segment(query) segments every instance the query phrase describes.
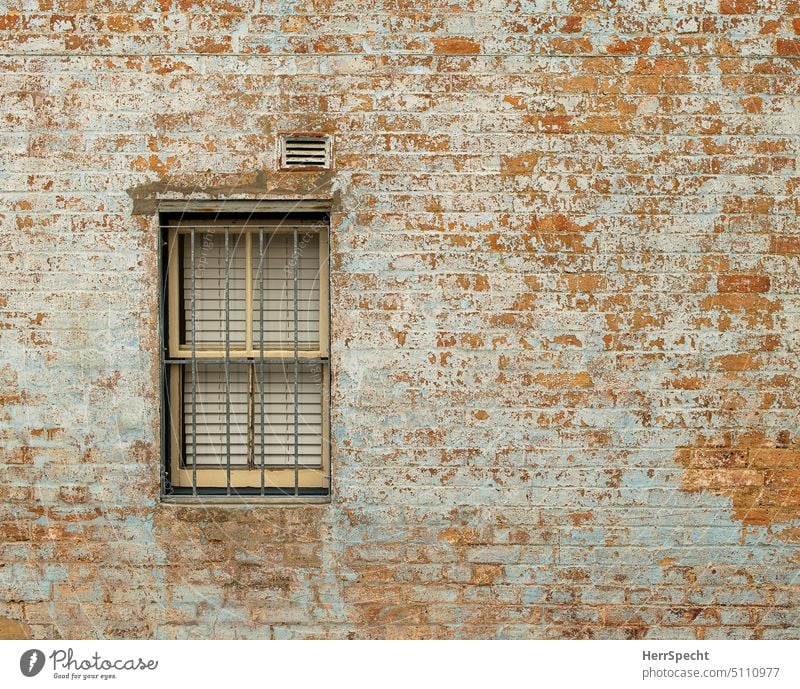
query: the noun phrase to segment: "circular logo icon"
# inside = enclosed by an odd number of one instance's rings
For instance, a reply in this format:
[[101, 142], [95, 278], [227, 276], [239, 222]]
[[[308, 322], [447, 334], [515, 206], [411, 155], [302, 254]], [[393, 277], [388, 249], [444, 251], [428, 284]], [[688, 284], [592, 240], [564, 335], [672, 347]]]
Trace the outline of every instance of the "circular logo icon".
[[38, 674], [43, 669], [45, 662], [45, 655], [41, 650], [35, 649], [31, 649], [24, 652], [20, 659], [20, 669], [23, 675], [27, 677], [32, 677]]

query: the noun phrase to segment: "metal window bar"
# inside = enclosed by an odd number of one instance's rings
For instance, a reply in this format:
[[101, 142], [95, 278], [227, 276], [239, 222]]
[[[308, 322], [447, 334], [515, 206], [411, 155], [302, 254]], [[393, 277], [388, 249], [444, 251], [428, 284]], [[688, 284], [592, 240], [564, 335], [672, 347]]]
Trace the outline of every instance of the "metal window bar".
[[[165, 263], [169, 263], [169, 251], [165, 251], [165, 247], [169, 247], [169, 243], [162, 238], [159, 242], [158, 253], [158, 264], [160, 280], [158, 299], [159, 305], [159, 343], [161, 350], [161, 357], [163, 362], [161, 366], [161, 385], [164, 402], [161, 406], [160, 415], [160, 436], [162, 448], [168, 447], [169, 436], [167, 432], [169, 412], [171, 402], [169, 390], [168, 377], [169, 368], [166, 363], [167, 355], [167, 340], [166, 333], [167, 329], [165, 308], [167, 284]], [[168, 483], [167, 478], [167, 463], [162, 461], [159, 473], [160, 490], [162, 495], [166, 495]], [[170, 434], [174, 433], [174, 429], [170, 428]]]
[[259, 292], [259, 331], [260, 335], [259, 350], [260, 372], [260, 477], [260, 493], [263, 497], [265, 493], [265, 430], [264, 369], [264, 251], [264, 227], [259, 227], [259, 283], [260, 287]]
[[229, 228], [225, 225], [224, 232], [224, 246], [225, 268], [224, 284], [225, 314], [225, 361], [224, 366], [225, 370], [226, 404], [225, 410], [226, 418], [226, 495], [231, 495], [231, 406], [230, 369], [230, 296], [229, 285], [230, 269], [229, 246]]
[[298, 323], [299, 319], [298, 298], [299, 281], [298, 256], [298, 231], [296, 225], [293, 229], [293, 298], [294, 320], [294, 405], [294, 495], [299, 496], [299, 387], [298, 383], [299, 371], [299, 328]]
[[[322, 364], [327, 363], [327, 358], [321, 357], [298, 357], [299, 362], [307, 364]], [[164, 363], [170, 365], [176, 365], [191, 366], [191, 359], [180, 358], [176, 359], [166, 358]], [[225, 364], [225, 358], [198, 357], [198, 361], [202, 361], [203, 364]], [[294, 362], [294, 357], [270, 357], [269, 360], [272, 363], [279, 363], [290, 364]], [[236, 363], [236, 359], [232, 359], [232, 363]]]
[[196, 399], [197, 377], [196, 337], [196, 295], [195, 282], [196, 278], [195, 257], [195, 229], [193, 225], [190, 232], [191, 250], [191, 305], [192, 321], [191, 325], [192, 347], [191, 355], [192, 395], [191, 401], [193, 429], [192, 438], [192, 495], [197, 496], [197, 464]]

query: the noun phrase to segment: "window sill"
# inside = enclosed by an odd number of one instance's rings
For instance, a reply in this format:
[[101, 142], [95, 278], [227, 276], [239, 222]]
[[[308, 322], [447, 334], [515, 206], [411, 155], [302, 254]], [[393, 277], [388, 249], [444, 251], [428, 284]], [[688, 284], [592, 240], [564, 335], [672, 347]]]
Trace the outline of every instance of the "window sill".
[[159, 502], [163, 504], [188, 505], [203, 507], [209, 506], [218, 507], [229, 507], [258, 505], [265, 506], [308, 505], [325, 505], [331, 503], [331, 495], [305, 496], [224, 496], [204, 496], [179, 495], [175, 496], [161, 496]]

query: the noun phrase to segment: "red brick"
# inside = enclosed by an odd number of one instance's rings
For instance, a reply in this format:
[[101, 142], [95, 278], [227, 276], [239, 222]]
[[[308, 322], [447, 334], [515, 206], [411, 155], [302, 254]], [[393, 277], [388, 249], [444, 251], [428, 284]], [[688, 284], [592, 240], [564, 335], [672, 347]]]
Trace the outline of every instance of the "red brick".
[[770, 288], [770, 277], [763, 275], [731, 274], [733, 275], [720, 275], [717, 280], [717, 288], [719, 292], [741, 292], [745, 293], [752, 292], [768, 292]]

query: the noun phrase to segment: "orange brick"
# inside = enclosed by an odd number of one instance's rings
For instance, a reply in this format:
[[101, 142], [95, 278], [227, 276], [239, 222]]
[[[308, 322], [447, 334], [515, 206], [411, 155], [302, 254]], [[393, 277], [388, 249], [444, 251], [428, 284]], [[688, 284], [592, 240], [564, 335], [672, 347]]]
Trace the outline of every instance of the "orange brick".
[[719, 5], [721, 14], [725, 15], [742, 14], [756, 14], [764, 10], [762, 0], [721, 0]]
[[730, 275], [720, 275], [717, 280], [717, 288], [719, 292], [767, 292], [770, 288], [770, 280], [769, 276], [759, 275], [732, 274]]
[[750, 462], [751, 466], [759, 468], [785, 468], [789, 469], [800, 468], [800, 450], [764, 448], [753, 448], [750, 452]]
[[771, 239], [771, 253], [783, 255], [793, 255], [800, 254], [800, 236], [773, 236]]
[[704, 449], [696, 450], [691, 461], [691, 466], [701, 468], [745, 468], [748, 464], [748, 451], [739, 449]]
[[791, 56], [795, 56], [800, 55], [800, 40], [792, 39], [782, 39], [778, 38], [776, 42], [776, 51], [778, 55]]
[[434, 52], [438, 54], [475, 54], [480, 53], [480, 45], [478, 42], [465, 38], [451, 37], [453, 38], [438, 38], [433, 40], [434, 48]]

